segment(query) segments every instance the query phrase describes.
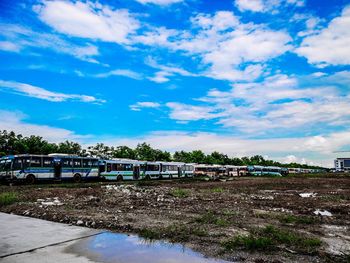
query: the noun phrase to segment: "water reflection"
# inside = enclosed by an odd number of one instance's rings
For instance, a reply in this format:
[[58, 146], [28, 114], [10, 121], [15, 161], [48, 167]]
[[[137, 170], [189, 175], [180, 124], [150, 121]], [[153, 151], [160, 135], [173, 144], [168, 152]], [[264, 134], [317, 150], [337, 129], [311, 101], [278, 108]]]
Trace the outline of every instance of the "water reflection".
[[165, 241], [161, 241], [149, 242], [135, 235], [118, 234], [107, 232], [96, 236], [91, 237], [84, 241], [80, 242], [79, 248], [80, 252], [79, 254], [83, 253], [89, 258], [100, 262], [127, 263], [197, 263], [201, 262], [206, 263], [223, 263], [229, 261], [218, 260], [206, 258], [202, 255], [187, 248], [179, 244], [171, 244]]

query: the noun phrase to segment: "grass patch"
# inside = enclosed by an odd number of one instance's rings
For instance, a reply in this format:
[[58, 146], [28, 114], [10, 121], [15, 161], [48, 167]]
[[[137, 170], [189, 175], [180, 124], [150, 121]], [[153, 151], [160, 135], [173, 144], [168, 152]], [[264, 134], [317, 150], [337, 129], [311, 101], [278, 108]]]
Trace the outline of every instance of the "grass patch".
[[224, 189], [220, 187], [217, 187], [210, 190], [212, 191], [210, 192], [215, 193], [220, 193], [224, 192]]
[[172, 190], [171, 195], [175, 197], [182, 198], [188, 197], [189, 196], [189, 192], [186, 190], [178, 188], [179, 189], [176, 189]]
[[178, 225], [173, 225], [163, 228], [147, 229], [149, 228], [143, 229], [139, 232], [140, 236], [146, 239], [151, 240], [168, 239], [172, 242], [185, 242], [190, 240], [191, 238], [196, 237], [203, 237], [208, 236], [208, 232], [203, 228], [197, 227], [192, 227], [176, 224]]
[[314, 224], [318, 222], [319, 221], [315, 218], [310, 216], [300, 216], [288, 215], [284, 215], [279, 218], [279, 220], [281, 223], [290, 224]]
[[218, 226], [223, 227], [230, 225], [230, 222], [226, 219], [222, 217], [220, 217], [216, 215], [211, 211], [208, 211], [208, 212], [195, 219], [196, 222], [202, 224], [213, 224]]
[[0, 194], [0, 206], [4, 206], [12, 204], [17, 202], [18, 201], [18, 197], [16, 193], [12, 192], [5, 192]]
[[314, 253], [316, 250], [322, 243], [319, 239], [307, 237], [295, 232], [283, 229], [277, 228], [271, 225], [269, 225], [261, 229], [257, 229], [251, 232], [249, 235], [245, 236], [240, 235], [233, 238], [222, 243], [222, 246], [227, 250], [239, 249], [248, 250], [261, 250], [270, 251], [279, 249], [281, 245], [289, 247], [292, 249], [302, 253], [308, 253], [306, 254]]

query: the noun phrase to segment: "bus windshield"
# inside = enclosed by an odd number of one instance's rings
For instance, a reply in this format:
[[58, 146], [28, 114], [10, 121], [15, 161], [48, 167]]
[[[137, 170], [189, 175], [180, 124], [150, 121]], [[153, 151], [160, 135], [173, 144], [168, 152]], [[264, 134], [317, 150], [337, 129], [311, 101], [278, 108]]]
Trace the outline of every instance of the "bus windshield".
[[0, 160], [0, 171], [6, 171], [10, 170], [11, 166], [11, 161], [10, 159], [6, 159], [4, 160]]

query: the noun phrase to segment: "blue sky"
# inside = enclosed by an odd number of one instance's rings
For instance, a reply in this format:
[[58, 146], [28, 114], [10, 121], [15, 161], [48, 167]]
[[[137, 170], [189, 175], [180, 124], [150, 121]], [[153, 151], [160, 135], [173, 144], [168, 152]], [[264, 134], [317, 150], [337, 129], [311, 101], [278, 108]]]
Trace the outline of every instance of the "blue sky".
[[350, 2], [343, 0], [326, 1], [306, 0], [232, 0], [228, 1], [180, 0], [62, 1], [19, 1], [1, 0], [0, 7], [0, 128], [12, 130], [26, 135], [37, 134], [51, 141], [74, 140], [86, 145], [101, 142], [113, 145], [125, 144], [133, 147], [138, 142], [146, 141], [159, 148], [171, 151], [201, 149], [207, 152], [218, 150], [233, 156], [260, 154], [282, 162], [296, 161], [330, 166], [334, 157], [333, 151], [350, 148], [350, 94]]

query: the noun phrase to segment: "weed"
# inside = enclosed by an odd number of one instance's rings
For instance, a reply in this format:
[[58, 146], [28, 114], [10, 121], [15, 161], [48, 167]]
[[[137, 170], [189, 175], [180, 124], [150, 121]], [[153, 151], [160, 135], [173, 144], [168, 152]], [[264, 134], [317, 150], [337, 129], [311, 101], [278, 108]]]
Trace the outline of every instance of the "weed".
[[186, 190], [178, 188], [179, 189], [176, 189], [172, 190], [171, 195], [175, 197], [182, 198], [188, 197], [189, 196], [189, 192]]
[[222, 227], [228, 226], [230, 224], [229, 221], [222, 217], [219, 217], [212, 212], [213, 211], [208, 211], [208, 212], [195, 219], [195, 220], [197, 223], [208, 224], [213, 224]]
[[4, 206], [12, 204], [18, 201], [18, 197], [16, 193], [12, 192], [5, 192], [0, 194], [0, 206]]
[[250, 250], [277, 250], [279, 245], [283, 245], [291, 247], [295, 250], [304, 253], [313, 253], [317, 247], [319, 247], [322, 243], [319, 239], [306, 237], [298, 233], [282, 229], [277, 228], [271, 225], [269, 225], [261, 229], [257, 229], [251, 232], [248, 236], [244, 236], [240, 235], [233, 238], [222, 243], [222, 246], [227, 250], [239, 249]]
[[282, 223], [289, 224], [293, 223], [300, 224], [313, 224], [317, 223], [317, 219], [313, 217], [309, 216], [300, 216], [288, 215], [284, 215], [279, 218], [279, 221]]
[[211, 192], [216, 193], [220, 193], [224, 192], [224, 189], [220, 187], [216, 187], [216, 188], [211, 189]]

